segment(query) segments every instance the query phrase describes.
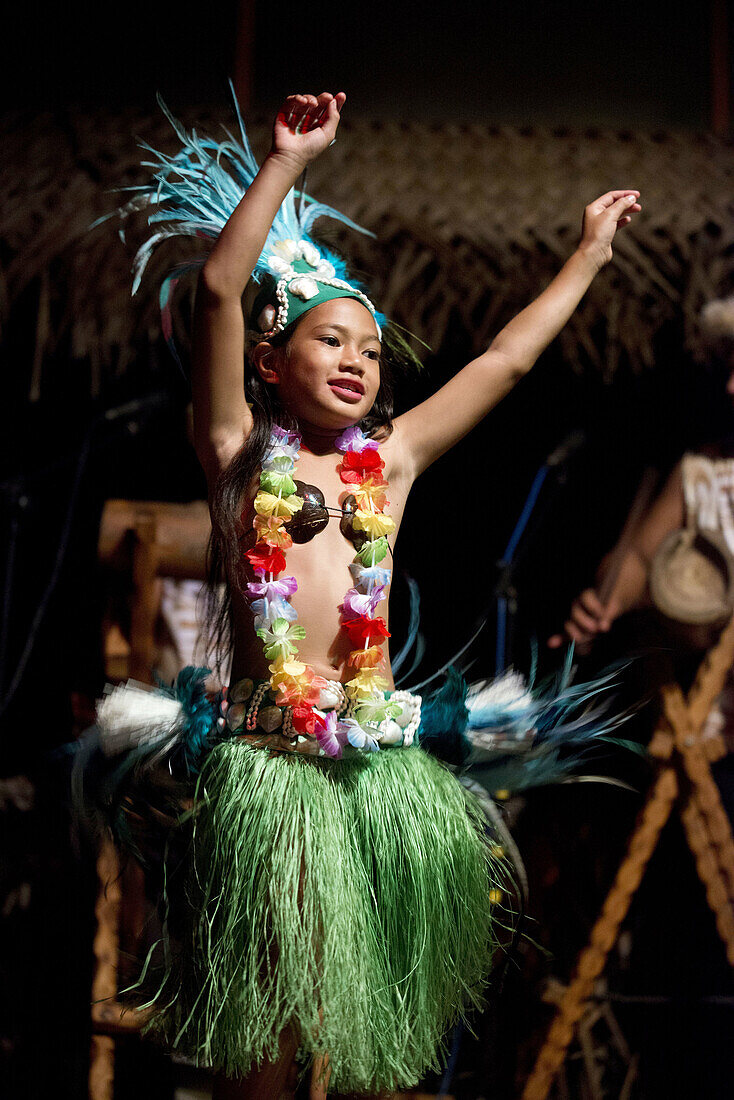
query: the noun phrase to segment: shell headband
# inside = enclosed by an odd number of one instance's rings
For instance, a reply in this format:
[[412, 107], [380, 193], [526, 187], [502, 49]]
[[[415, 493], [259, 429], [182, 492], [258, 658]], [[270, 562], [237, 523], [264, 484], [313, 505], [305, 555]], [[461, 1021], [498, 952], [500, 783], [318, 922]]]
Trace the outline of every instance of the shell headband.
[[361, 289], [337, 275], [335, 264], [308, 239], [295, 240], [286, 238], [275, 242], [267, 258], [268, 267], [276, 280], [274, 287], [265, 287], [257, 299], [253, 311], [254, 322], [266, 339], [279, 333], [309, 310], [322, 302], [343, 297], [356, 298], [371, 312], [381, 337], [381, 328], [375, 307]]

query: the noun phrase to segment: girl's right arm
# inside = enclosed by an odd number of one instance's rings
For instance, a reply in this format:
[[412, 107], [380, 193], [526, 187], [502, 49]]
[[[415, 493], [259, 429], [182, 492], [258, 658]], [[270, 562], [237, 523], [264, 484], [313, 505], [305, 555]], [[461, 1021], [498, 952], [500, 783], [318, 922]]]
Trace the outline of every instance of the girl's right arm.
[[272, 148], [252, 184], [229, 219], [201, 272], [197, 290], [193, 331], [192, 379], [194, 418], [194, 437], [197, 454], [211, 485], [246, 441], [253, 424], [244, 389], [245, 325], [241, 300], [279, 207], [307, 164], [318, 156], [334, 139], [345, 94], [335, 96], [325, 93], [320, 96], [294, 95], [285, 100], [274, 125]]

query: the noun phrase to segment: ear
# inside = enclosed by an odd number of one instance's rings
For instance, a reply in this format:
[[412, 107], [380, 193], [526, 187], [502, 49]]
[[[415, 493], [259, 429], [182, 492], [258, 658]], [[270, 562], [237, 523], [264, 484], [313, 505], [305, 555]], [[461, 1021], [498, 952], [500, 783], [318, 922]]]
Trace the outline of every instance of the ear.
[[264, 381], [271, 384], [277, 384], [280, 380], [280, 358], [279, 349], [273, 348], [269, 342], [261, 341], [250, 351], [250, 359], [256, 370]]

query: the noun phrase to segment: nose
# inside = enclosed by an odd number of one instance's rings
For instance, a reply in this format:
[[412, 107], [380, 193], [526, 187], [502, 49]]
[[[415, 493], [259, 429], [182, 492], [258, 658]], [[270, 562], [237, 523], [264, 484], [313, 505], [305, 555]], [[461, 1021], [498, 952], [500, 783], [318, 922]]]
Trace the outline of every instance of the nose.
[[732, 370], [729, 376], [726, 386], [726, 391], [728, 395], [734, 397], [734, 370]]
[[354, 373], [362, 374], [364, 371], [364, 366], [359, 349], [353, 342], [346, 342], [343, 346], [340, 361], [340, 369]]

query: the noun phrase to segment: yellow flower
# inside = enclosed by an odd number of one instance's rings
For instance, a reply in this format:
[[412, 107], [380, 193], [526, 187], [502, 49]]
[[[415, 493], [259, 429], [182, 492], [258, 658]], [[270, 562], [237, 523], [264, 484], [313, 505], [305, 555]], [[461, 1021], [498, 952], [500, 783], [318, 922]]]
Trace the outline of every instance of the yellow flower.
[[258, 515], [266, 517], [270, 516], [291, 518], [303, 506], [303, 499], [294, 494], [287, 497], [278, 497], [264, 490], [260, 490], [255, 497], [254, 508]]
[[279, 705], [293, 705], [303, 701], [311, 700], [314, 694], [313, 678], [313, 672], [303, 663], [285, 658], [280, 658], [268, 666], [272, 674], [271, 681], [271, 688], [277, 691], [277, 701]]
[[276, 661], [269, 665], [269, 669], [273, 675], [273, 684], [275, 684], [275, 678], [279, 676], [299, 677], [306, 671], [306, 665], [295, 660], [279, 657]]
[[396, 527], [394, 521], [390, 516], [379, 513], [368, 512], [361, 509], [357, 509], [354, 514], [353, 526], [357, 530], [363, 530], [373, 539], [392, 533]]
[[386, 493], [387, 482], [381, 478], [367, 477], [359, 487], [355, 487], [354, 494], [359, 508], [365, 511], [382, 511], [387, 503]]
[[388, 682], [380, 673], [378, 668], [363, 668], [359, 672], [347, 685], [357, 697], [366, 697], [371, 695], [376, 691], [383, 691], [389, 688]]
[[258, 534], [258, 540], [264, 542], [268, 545], [286, 550], [292, 546], [292, 539], [285, 528], [285, 519], [281, 516], [265, 515], [255, 515], [254, 526]]

